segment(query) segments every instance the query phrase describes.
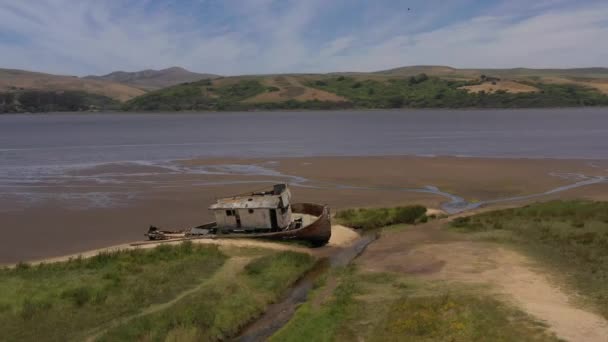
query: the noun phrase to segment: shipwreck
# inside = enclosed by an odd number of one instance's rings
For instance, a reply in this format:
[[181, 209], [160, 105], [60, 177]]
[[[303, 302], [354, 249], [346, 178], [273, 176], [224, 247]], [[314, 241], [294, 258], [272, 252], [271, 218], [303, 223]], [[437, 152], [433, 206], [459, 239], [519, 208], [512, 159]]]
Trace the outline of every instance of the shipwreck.
[[308, 203], [291, 203], [291, 192], [286, 184], [276, 184], [271, 189], [243, 194], [219, 199], [209, 207], [215, 217], [215, 221], [188, 229], [179, 231], [163, 230], [152, 225], [145, 235], [151, 240], [191, 239], [204, 238], [253, 238], [277, 240], [296, 240], [308, 242], [315, 246], [325, 245], [331, 237], [331, 230], [330, 211], [327, 205]]

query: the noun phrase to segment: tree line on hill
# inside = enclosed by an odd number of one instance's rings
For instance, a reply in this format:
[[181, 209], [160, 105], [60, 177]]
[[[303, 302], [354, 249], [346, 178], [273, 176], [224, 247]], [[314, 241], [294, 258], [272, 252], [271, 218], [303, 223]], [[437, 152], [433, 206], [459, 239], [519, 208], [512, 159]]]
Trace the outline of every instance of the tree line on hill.
[[79, 111], [116, 110], [120, 109], [120, 103], [108, 97], [103, 96], [80, 91], [54, 91], [22, 90], [10, 92], [0, 92], [0, 113], [43, 112], [66, 112]]

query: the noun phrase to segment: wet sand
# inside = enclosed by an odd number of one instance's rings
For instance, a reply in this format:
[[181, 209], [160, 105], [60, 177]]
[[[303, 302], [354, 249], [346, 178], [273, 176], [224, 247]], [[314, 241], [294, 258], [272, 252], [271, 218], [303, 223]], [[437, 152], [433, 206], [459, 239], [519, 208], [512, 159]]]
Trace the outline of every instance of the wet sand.
[[[418, 203], [437, 209], [446, 198], [435, 194], [403, 191], [403, 188], [420, 188], [431, 185], [471, 201], [478, 201], [538, 193], [576, 182], [582, 176], [608, 176], [608, 161], [533, 159], [504, 159], [437, 157], [316, 157], [312, 158], [254, 159], [208, 159], [180, 161], [180, 165], [212, 167], [227, 165], [264, 167], [264, 171], [249, 176], [246, 169], [238, 174], [227, 173], [151, 172], [156, 166], [110, 164], [73, 172], [74, 179], [60, 184], [39, 184], [34, 188], [28, 188], [26, 198], [5, 196], [0, 199], [0, 228], [2, 232], [0, 243], [0, 263], [4, 264], [83, 252], [88, 250], [140, 240], [150, 224], [170, 228], [184, 228], [210, 221], [211, 216], [206, 209], [216, 198], [260, 189], [275, 182], [290, 182], [295, 202], [316, 202], [329, 204], [333, 211], [349, 207], [392, 206]], [[608, 184], [604, 182], [565, 191], [541, 198], [588, 198], [598, 200], [608, 200]], [[118, 182], [101, 182], [86, 177], [90, 175], [119, 175], [130, 172], [129, 177]], [[94, 193], [103, 199], [101, 205], [91, 205], [89, 196]]]

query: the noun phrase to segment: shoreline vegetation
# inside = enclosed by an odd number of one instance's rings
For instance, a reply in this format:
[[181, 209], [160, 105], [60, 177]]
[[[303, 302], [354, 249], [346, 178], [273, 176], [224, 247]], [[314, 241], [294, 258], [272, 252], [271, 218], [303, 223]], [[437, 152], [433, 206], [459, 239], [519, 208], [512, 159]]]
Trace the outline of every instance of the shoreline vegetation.
[[544, 108], [608, 106], [608, 95], [584, 83], [547, 83], [542, 80], [530, 79], [515, 81], [504, 81], [497, 77], [485, 76], [470, 80], [446, 79], [421, 73], [413, 76], [383, 78], [359, 76], [310, 76], [297, 78], [279, 76], [274, 78], [262, 77], [217, 78], [184, 83], [148, 92], [124, 102], [106, 96], [79, 91], [52, 91], [28, 90], [17, 88], [0, 93], [0, 113], [99, 111], [153, 112], [202, 111], [252, 111], [299, 110], [389, 109], [428, 109], [445, 108], [451, 109], [492, 108]]

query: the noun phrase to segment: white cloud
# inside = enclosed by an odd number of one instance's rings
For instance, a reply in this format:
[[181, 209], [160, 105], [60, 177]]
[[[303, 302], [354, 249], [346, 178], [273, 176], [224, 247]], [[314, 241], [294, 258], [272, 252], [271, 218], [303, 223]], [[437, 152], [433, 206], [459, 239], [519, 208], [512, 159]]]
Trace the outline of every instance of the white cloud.
[[[593, 1], [574, 5], [563, 0], [544, 0], [531, 5], [519, 0], [505, 1], [478, 14], [470, 7], [469, 15], [452, 16], [455, 9], [466, 10], [472, 3], [468, 0], [461, 0], [442, 6], [435, 2], [421, 2], [414, 12], [392, 11], [389, 6], [374, 5], [373, 14], [365, 15], [365, 25], [355, 25], [337, 15], [336, 23], [325, 23], [321, 36], [312, 35], [322, 14], [331, 12], [332, 6], [323, 0], [300, 1], [256, 0], [243, 1], [229, 0], [222, 2], [222, 13], [191, 12], [187, 14], [175, 12], [169, 5], [151, 10], [158, 3], [149, 0], [136, 3], [127, 0], [99, 1], [85, 0], [9, 1], [0, 0], [0, 66], [69, 74], [106, 73], [115, 70], [135, 70], [179, 65], [196, 71], [228, 74], [288, 72], [369, 71], [406, 65], [437, 64], [461, 67], [550, 67], [605, 66], [608, 55], [608, 44], [602, 43], [608, 35], [608, 4]], [[358, 13], [344, 13], [344, 17], [355, 17]]]
[[334, 68], [346, 65], [355, 70], [375, 70], [406, 65], [429, 64], [447, 65], [459, 67], [555, 67], [606, 66], [606, 57], [608, 53], [608, 45], [602, 42], [608, 35], [608, 4], [575, 10], [546, 12], [523, 20], [515, 20], [510, 16], [478, 17], [430, 31], [409, 35], [394, 36], [380, 42], [358, 47], [363, 52], [330, 60], [329, 65]]
[[352, 36], [343, 36], [345, 37], [340, 37], [333, 40], [327, 43], [321, 50], [319, 54], [320, 56], [325, 57], [333, 56], [340, 53], [345, 50], [352, 46], [353, 42], [355, 42], [355, 38]]

